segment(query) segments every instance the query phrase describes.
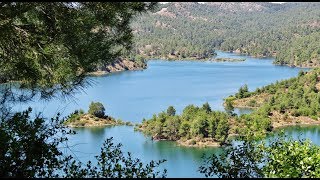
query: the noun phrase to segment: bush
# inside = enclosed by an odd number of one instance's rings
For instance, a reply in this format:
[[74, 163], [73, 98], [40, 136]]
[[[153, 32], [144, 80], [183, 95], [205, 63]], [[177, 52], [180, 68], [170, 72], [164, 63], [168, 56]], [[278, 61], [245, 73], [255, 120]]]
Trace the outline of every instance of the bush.
[[314, 120], [318, 120], [318, 117], [313, 115], [309, 117], [312, 118]]
[[84, 114], [84, 110], [82, 109], [80, 109], [79, 111], [79, 115], [80, 113], [81, 115]]
[[98, 102], [94, 103], [96, 102], [91, 102], [91, 104], [90, 104], [88, 113], [100, 118], [103, 118], [105, 115], [105, 109], [102, 103]]
[[196, 142], [193, 138], [190, 142], [191, 145], [195, 145], [196, 143]]
[[175, 116], [176, 111], [174, 107], [173, 106], [169, 106], [167, 110], [167, 115], [171, 116]]
[[247, 105], [251, 107], [255, 107], [257, 104], [256, 100], [253, 100], [253, 99], [249, 101]]
[[296, 117], [300, 116], [300, 112], [297, 110], [293, 110], [291, 114]]

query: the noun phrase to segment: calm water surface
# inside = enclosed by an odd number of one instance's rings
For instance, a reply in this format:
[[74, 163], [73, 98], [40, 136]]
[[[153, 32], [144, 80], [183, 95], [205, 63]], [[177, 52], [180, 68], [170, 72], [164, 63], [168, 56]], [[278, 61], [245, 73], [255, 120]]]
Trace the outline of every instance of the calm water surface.
[[[286, 79], [297, 75], [300, 69], [281, 66], [272, 65], [273, 58], [263, 58], [261, 59], [224, 52], [218, 52], [218, 57], [228, 57], [241, 58], [245, 57], [247, 60], [243, 62], [213, 62], [171, 61], [153, 60], [148, 62], [148, 69], [141, 71], [122, 72], [100, 77], [89, 77], [95, 83], [84, 92], [76, 94], [72, 100], [60, 101], [62, 100], [53, 100], [49, 102], [40, 101], [29, 104], [37, 112], [43, 111], [46, 116], [50, 117], [59, 112], [66, 116], [76, 109], [83, 108], [86, 112], [91, 101], [99, 101], [105, 105], [107, 114], [120, 119], [137, 123], [141, 122], [143, 118], [151, 118], [154, 113], [158, 113], [173, 104], [179, 114], [184, 107], [190, 104], [201, 105], [208, 101], [213, 110], [223, 110], [222, 102], [224, 98], [237, 92], [240, 86], [247, 84], [250, 90], [254, 90], [257, 88], [279, 80]], [[124, 151], [132, 152], [133, 156], [141, 159], [145, 162], [152, 160], [168, 159], [161, 168], [167, 168], [168, 172], [168, 177], [203, 177], [197, 170], [201, 162], [201, 157], [204, 153], [208, 154], [221, 152], [221, 148], [189, 148], [177, 146], [174, 142], [154, 142], [139, 132], [134, 132], [133, 127], [121, 126], [117, 127], [97, 128], [76, 128], [78, 134], [70, 138], [69, 144], [77, 157], [82, 161], [92, 160], [94, 156], [98, 154], [101, 146], [105, 138], [114, 137], [115, 143], [122, 143]], [[289, 128], [285, 131], [292, 136], [297, 137], [298, 135], [310, 138], [315, 144], [320, 144], [319, 136], [320, 128], [314, 127], [312, 128]], [[24, 110], [28, 105], [21, 105], [14, 107], [18, 110]], [[248, 110], [242, 110], [237, 113], [248, 113]]]

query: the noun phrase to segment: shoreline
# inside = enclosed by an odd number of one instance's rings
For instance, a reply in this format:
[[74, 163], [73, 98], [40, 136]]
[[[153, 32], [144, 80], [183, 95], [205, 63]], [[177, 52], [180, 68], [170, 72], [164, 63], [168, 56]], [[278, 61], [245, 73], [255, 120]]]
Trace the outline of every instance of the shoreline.
[[98, 66], [96, 70], [92, 72], [88, 72], [87, 75], [92, 76], [101, 76], [114, 73], [116, 72], [131, 71], [135, 71], [142, 70], [147, 68], [147, 63], [144, 61], [134, 61], [127, 59], [117, 59], [117, 60], [111, 63], [112, 64], [104, 65], [99, 67]]
[[[187, 147], [200, 148], [213, 147], [217, 148], [219, 147], [223, 147], [220, 142], [209, 140], [207, 140], [211, 138], [207, 138], [196, 141], [196, 139], [180, 140], [182, 139], [177, 140], [159, 139], [152, 139], [153, 142], [154, 141], [171, 141], [175, 143], [179, 146]], [[320, 121], [315, 121], [317, 122], [309, 123], [311, 122], [295, 123], [297, 122], [287, 124], [283, 124], [274, 126], [274, 124], [272, 124], [273, 128], [272, 131], [268, 132], [267, 133], [267, 134], [271, 133], [275, 133], [276, 131], [287, 127], [300, 126], [318, 126], [320, 125]], [[231, 137], [235, 137], [239, 135], [235, 134], [230, 134], [228, 138]], [[193, 141], [195, 141], [195, 143], [193, 144], [189, 144]], [[140, 129], [139, 131], [143, 133]], [[150, 137], [152, 138], [152, 136]]]
[[[144, 133], [143, 127], [140, 127], [136, 126], [134, 130], [139, 131], [143, 134], [149, 137], [151, 137], [152, 141], [171, 141], [175, 143], [179, 146], [190, 147], [202, 148], [207, 147], [222, 147], [225, 145], [223, 144], [228, 144], [228, 140], [224, 143], [219, 142], [215, 141], [211, 138], [201, 138], [197, 137], [189, 139], [183, 138], [177, 139], [179, 140], [160, 139], [154, 138], [154, 136], [153, 135], [149, 135]], [[274, 133], [278, 130], [283, 128], [297, 126], [320, 126], [320, 120], [315, 120], [310, 118], [306, 116], [302, 116], [296, 117], [290, 116], [289, 118], [285, 119], [274, 119], [278, 117], [276, 116], [273, 116], [269, 117], [271, 121], [272, 129], [271, 131], [267, 131], [266, 134]], [[231, 139], [230, 138], [238, 136], [238, 134], [229, 134], [227, 140]]]
[[309, 120], [305, 120], [302, 122], [298, 122], [303, 118], [305, 117], [296, 118], [299, 119], [294, 122], [273, 122], [272, 125], [274, 130], [283, 128], [293, 126], [312, 126], [314, 125], [319, 126], [320, 124], [320, 120], [311, 120], [311, 117]]
[[[293, 68], [315, 68], [320, 67], [320, 66], [309, 66], [311, 65], [304, 66], [298, 65], [300, 66], [289, 64], [280, 64], [274, 63], [275, 61], [276, 56], [259, 56], [249, 55], [245, 53], [242, 53], [234, 51], [228, 51], [218, 50], [222, 52], [236, 54], [240, 56], [247, 56], [247, 57], [260, 59], [271, 58], [273, 59], [272, 64], [276, 66], [285, 66]], [[192, 57], [180, 58], [176, 57], [172, 58], [168, 57], [159, 57], [155, 56], [157, 57], [145, 57], [146, 60], [157, 60], [176, 61], [203, 61], [222, 62], [240, 62], [243, 60], [235, 61], [220, 61], [210, 60], [215, 58], [206, 57], [208, 58], [200, 58]], [[241, 58], [230, 58], [233, 59], [243, 59]], [[224, 58], [223, 56], [222, 58]], [[218, 57], [217, 59], [219, 59]], [[227, 57], [226, 59], [228, 59]]]
[[106, 116], [102, 118], [99, 118], [87, 113], [83, 113], [85, 114], [73, 114], [65, 121], [63, 122], [64, 126], [73, 128], [88, 127], [99, 127], [112, 126], [123, 125], [132, 126], [134, 125], [130, 122], [125, 122], [119, 119], [117, 120], [109, 116]]
[[113, 72], [105, 71], [96, 71], [88, 73], [86, 74], [89, 76], [103, 76], [107, 75], [112, 74], [123, 72], [130, 71], [141, 71], [147, 68], [136, 68], [138, 69], [126, 70], [112, 71]]
[[136, 124], [135, 128], [134, 126], [134, 131], [138, 131], [142, 133], [144, 135], [148, 137], [151, 137], [151, 140], [156, 142], [161, 141], [169, 141], [173, 142], [177, 145], [179, 146], [190, 147], [202, 148], [207, 147], [221, 147], [221, 143], [217, 141], [213, 141], [212, 138], [201, 138], [197, 137], [190, 139], [185, 139], [183, 138], [176, 140], [162, 139], [154, 138], [154, 136], [145, 134], [142, 127], [140, 127], [138, 126], [142, 124]]
[[66, 127], [71, 128], [86, 128], [89, 127], [87, 128], [94, 127], [103, 127], [112, 126], [116, 126], [116, 124], [104, 124], [102, 125], [86, 125], [82, 126], [74, 125], [65, 125]]
[[[176, 143], [177, 146], [190, 147], [200, 148], [211, 147], [221, 147], [221, 143], [220, 142], [211, 140], [211, 138], [200, 139], [200, 141], [198, 138], [183, 140], [179, 139], [179, 140], [159, 139], [153, 139], [151, 135], [151, 137], [152, 141], [156, 141], [154, 142], [161, 141], [170, 141]], [[141, 132], [143, 133], [142, 130]]]
[[155, 60], [172, 61], [198, 61], [202, 62], [206, 61], [215, 62], [241, 62], [246, 60], [246, 58], [229, 58], [225, 57], [213, 58], [206, 57], [208, 58], [196, 58], [192, 57], [182, 58], [172, 58], [156, 57], [146, 57], [147, 62], [148, 61], [151, 60]]
[[65, 124], [66, 127], [73, 128], [87, 128], [96, 127], [100, 127], [104, 128], [102, 127], [115, 126], [132, 126], [134, 125], [130, 122], [114, 122], [116, 123], [104, 124], [93, 124], [79, 125]]
[[[129, 69], [115, 70], [109, 71], [99, 70], [87, 73], [88, 76], [102, 76], [119, 72], [130, 71], [137, 71], [147, 69], [147, 62], [144, 67], [138, 67], [134, 69]], [[207, 61], [211, 61], [210, 58], [204, 58], [200, 59], [192, 58], [183, 58], [181, 59], [177, 58], [173, 59], [160, 57], [146, 57], [145, 61], [154, 60], [175, 61], [198, 61], [202, 62]], [[267, 58], [275, 58], [274, 56], [260, 57], [253, 56], [242, 53], [233, 52], [220, 50], [219, 51], [228, 53], [232, 53], [237, 54], [243, 56], [248, 56], [254, 58], [262, 58], [260, 59]], [[276, 66], [284, 66], [291, 67], [296, 68], [294, 67], [301, 68], [316, 68], [319, 66], [294, 66], [287, 64], [277, 64], [273, 63], [274, 61], [271, 63]], [[0, 84], [4, 84], [16, 82], [20, 82], [21, 81], [11, 80], [10, 81], [2, 82], [0, 82]], [[238, 61], [225, 61], [228, 62], [240, 62]], [[211, 62], [223, 62], [221, 61], [214, 61], [214, 60]]]

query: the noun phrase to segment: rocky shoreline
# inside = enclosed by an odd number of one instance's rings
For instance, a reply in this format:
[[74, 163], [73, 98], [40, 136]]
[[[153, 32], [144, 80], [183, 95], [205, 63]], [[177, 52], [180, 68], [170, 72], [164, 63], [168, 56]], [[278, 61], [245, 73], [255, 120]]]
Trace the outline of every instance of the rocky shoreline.
[[[272, 125], [273, 129], [270, 133], [274, 132], [275, 130], [291, 126], [303, 126], [320, 125], [320, 121], [314, 120], [310, 118], [306, 117], [294, 117], [294, 118], [287, 121], [282, 120], [278, 120], [278, 121], [273, 118], [272, 119]], [[220, 147], [224, 146], [220, 142], [214, 141], [210, 138], [193, 138], [191, 139], [180, 139], [175, 141], [173, 140], [170, 140], [176, 142], [178, 146], [192, 147], [202, 148], [205, 147]], [[159, 139], [152, 137], [152, 140], [157, 141], [171, 141], [167, 139]], [[237, 136], [237, 134], [230, 134], [228, 138]], [[142, 128], [137, 130], [142, 131]]]
[[125, 59], [120, 59], [120, 58], [110, 64], [98, 67], [97, 68], [94, 72], [87, 73], [89, 74], [87, 75], [100, 76], [116, 72], [127, 71], [142, 70], [147, 68], [147, 63], [143, 61], [136, 61]]
[[99, 118], [94, 116], [90, 114], [86, 114], [86, 113], [80, 115], [74, 119], [70, 118], [66, 121], [63, 123], [68, 127], [76, 128], [81, 127], [96, 127], [107, 126], [122, 125], [126, 125], [131, 126], [133, 125], [129, 122], [125, 122], [120, 120], [116, 120], [113, 118], [109, 116], [105, 116], [104, 118]]
[[[297, 116], [299, 117], [292, 116], [290, 112], [287, 115], [279, 113], [280, 112], [273, 111], [269, 117], [271, 120], [272, 125], [273, 129], [283, 128], [284, 127], [300, 125], [304, 126], [313, 125], [320, 125], [320, 120], [315, 120], [309, 117], [305, 116]], [[257, 109], [264, 103], [265, 103], [267, 98], [268, 100], [271, 96], [271, 95], [264, 93], [262, 94], [253, 96], [248, 98], [238, 99], [233, 100], [232, 103], [235, 108], [240, 108]], [[253, 99], [255, 99], [257, 103], [255, 107], [251, 106], [247, 104]], [[225, 102], [223, 105], [225, 106]]]
[[[172, 141], [176, 143], [177, 143], [178, 146], [191, 147], [203, 148], [208, 147], [220, 147], [224, 144], [223, 143], [216, 141], [215, 141], [211, 138], [204, 138], [196, 137], [189, 139], [182, 138], [177, 140], [173, 140], [167, 139], [159, 138], [155, 136], [151, 136], [151, 139], [154, 141]], [[133, 129], [136, 131], [139, 131], [143, 133], [143, 129], [142, 127], [138, 127], [138, 125], [135, 125], [137, 126]]]
[[157, 57], [149, 57], [146, 59], [151, 60], [160, 59], [160, 60], [177, 61], [203, 61], [220, 62], [239, 62], [247, 60], [244, 58], [223, 58], [225, 57], [219, 58], [208, 58], [210, 57], [202, 58], [189, 57], [183, 58], [177, 58], [179, 57], [173, 58]]
[[214, 58], [210, 61], [219, 62], [239, 62], [244, 61], [247, 59], [243, 58]]

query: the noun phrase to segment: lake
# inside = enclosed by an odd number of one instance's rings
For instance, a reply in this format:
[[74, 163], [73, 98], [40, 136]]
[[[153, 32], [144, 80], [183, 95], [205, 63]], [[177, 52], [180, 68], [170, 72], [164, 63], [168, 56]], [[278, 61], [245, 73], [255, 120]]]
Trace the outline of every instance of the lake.
[[[250, 91], [278, 80], [286, 79], [297, 75], [300, 69], [283, 66], [276, 66], [272, 64], [273, 58], [256, 58], [218, 51], [218, 57], [247, 58], [242, 62], [174, 61], [152, 60], [148, 61], [148, 68], [141, 71], [131, 71], [116, 73], [100, 77], [88, 77], [95, 83], [90, 87], [86, 88], [84, 92], [76, 93], [73, 98], [68, 100], [37, 101], [27, 104], [21, 104], [15, 107], [16, 110], [24, 110], [27, 106], [31, 106], [35, 112], [43, 112], [48, 118], [59, 112], [66, 116], [77, 109], [83, 108], [86, 112], [91, 101], [100, 101], [106, 108], [106, 114], [123, 120], [138, 123], [144, 118], [151, 118], [154, 113], [158, 113], [167, 109], [171, 105], [176, 108], [177, 113], [181, 113], [184, 107], [190, 104], [201, 105], [208, 102], [213, 110], [223, 110], [223, 98], [236, 93], [242, 85], [247, 84]], [[127, 126], [116, 126], [118, 127], [95, 128], [76, 128], [77, 134], [70, 138], [69, 145], [75, 145], [71, 149], [80, 160], [84, 162], [91, 159], [100, 152], [100, 148], [105, 138], [114, 137], [114, 143], [123, 143], [123, 150], [131, 152], [133, 156], [141, 159], [145, 162], [163, 159], [168, 160], [160, 168], [167, 168], [169, 177], [204, 177], [197, 170], [201, 163], [201, 157], [204, 153], [208, 154], [221, 152], [221, 148], [191, 148], [177, 146], [174, 142], [156, 142]], [[316, 127], [310, 128], [291, 128], [285, 131], [295, 138], [299, 135], [310, 138], [315, 144], [320, 144], [319, 134], [320, 128]], [[248, 113], [248, 110], [237, 110], [237, 113]]]

